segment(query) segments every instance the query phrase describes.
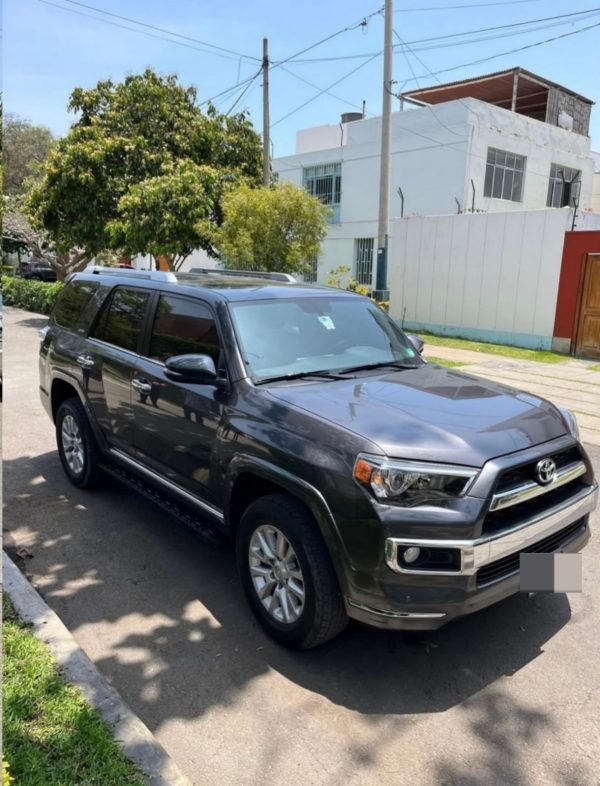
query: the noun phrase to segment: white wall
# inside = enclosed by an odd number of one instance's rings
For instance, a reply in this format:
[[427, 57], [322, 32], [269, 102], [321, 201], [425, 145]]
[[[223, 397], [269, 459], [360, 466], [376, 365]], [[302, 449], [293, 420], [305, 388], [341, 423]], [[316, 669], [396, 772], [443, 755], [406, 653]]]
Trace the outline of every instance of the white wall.
[[570, 229], [571, 210], [565, 208], [530, 211], [410, 218], [393, 221], [388, 276], [390, 291], [390, 315], [409, 329], [427, 329], [437, 333], [534, 348], [551, 349], [565, 230]]

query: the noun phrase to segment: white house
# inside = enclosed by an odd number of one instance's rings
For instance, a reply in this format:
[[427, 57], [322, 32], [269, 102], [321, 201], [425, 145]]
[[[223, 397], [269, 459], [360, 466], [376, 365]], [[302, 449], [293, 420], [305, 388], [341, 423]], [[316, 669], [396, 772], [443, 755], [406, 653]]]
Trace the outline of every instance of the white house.
[[[536, 209], [577, 205], [578, 212], [592, 209], [594, 163], [590, 155], [589, 120], [592, 102], [573, 91], [518, 68], [477, 78], [405, 93], [401, 99], [402, 110], [392, 115], [391, 218]], [[298, 131], [295, 155], [275, 159], [272, 166], [278, 178], [302, 185], [333, 209], [331, 227], [318, 260], [313, 260], [313, 280], [325, 281], [329, 270], [340, 265], [349, 266], [360, 283], [373, 286], [377, 230], [381, 118], [348, 113], [339, 124]]]

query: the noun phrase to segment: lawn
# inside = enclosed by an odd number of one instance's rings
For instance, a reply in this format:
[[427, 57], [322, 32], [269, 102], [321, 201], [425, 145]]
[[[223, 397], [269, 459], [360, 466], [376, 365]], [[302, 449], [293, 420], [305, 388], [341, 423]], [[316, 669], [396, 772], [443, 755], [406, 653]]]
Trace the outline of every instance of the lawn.
[[448, 360], [429, 356], [425, 359], [430, 363], [437, 364], [451, 368], [455, 368], [469, 365], [467, 363], [463, 362]]
[[459, 338], [432, 335], [427, 333], [418, 333], [419, 337], [429, 346], [440, 346], [509, 357], [513, 358], [554, 364], [558, 364], [567, 361], [568, 357], [550, 351], [532, 350], [505, 345], [477, 342]]
[[145, 786], [146, 782], [134, 765], [126, 759], [100, 715], [88, 705], [78, 690], [65, 682], [46, 648], [17, 616], [7, 596], [3, 596], [3, 708], [4, 758], [8, 761], [15, 786], [116, 786]]

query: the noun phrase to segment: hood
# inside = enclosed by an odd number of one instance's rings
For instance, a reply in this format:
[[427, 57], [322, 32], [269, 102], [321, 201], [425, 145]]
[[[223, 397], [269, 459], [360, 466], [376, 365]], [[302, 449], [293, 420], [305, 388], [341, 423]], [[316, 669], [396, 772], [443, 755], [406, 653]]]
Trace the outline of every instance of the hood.
[[354, 379], [318, 382], [309, 381], [272, 387], [268, 390], [276, 399], [337, 424], [378, 445], [382, 452], [390, 457], [467, 465], [479, 467], [489, 459], [530, 447], [567, 434], [567, 429], [557, 408], [537, 396], [486, 380], [437, 366], [428, 364], [418, 368], [360, 376]]

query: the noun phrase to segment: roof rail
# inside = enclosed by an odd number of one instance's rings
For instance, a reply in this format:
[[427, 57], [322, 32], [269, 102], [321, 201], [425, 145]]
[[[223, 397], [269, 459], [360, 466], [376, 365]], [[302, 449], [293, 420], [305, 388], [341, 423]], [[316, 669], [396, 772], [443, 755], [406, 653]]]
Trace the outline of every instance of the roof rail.
[[209, 274], [224, 276], [231, 276], [251, 278], [255, 278], [292, 283], [297, 283], [297, 279], [289, 274], [278, 272], [255, 271], [212, 268], [193, 268], [188, 272], [192, 273]]
[[89, 264], [83, 272], [101, 275], [129, 277], [173, 283], [177, 283], [177, 278], [174, 273], [167, 271], [126, 268], [117, 268]]

